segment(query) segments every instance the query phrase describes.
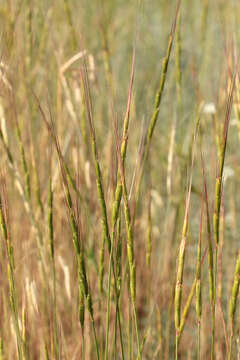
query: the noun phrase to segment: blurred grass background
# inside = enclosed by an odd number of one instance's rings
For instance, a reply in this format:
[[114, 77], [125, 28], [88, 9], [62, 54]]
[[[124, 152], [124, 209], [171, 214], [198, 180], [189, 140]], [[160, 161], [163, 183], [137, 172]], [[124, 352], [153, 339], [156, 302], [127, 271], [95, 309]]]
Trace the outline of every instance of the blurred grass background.
[[[162, 67], [177, 6], [175, 1], [74, 0], [68, 1], [0, 0], [1, 63], [0, 113], [1, 133], [1, 192], [3, 217], [8, 226], [8, 237], [2, 235], [0, 257], [1, 278], [0, 307], [0, 359], [97, 359], [91, 322], [86, 306], [84, 327], [79, 321], [79, 303], [81, 299], [68, 207], [56, 150], [38, 107], [38, 100], [48, 120], [52, 119], [66, 166], [76, 186], [68, 175], [67, 179], [81, 236], [81, 245], [93, 307], [97, 341], [100, 359], [122, 359], [116, 311], [116, 299], [113, 274], [108, 288], [109, 254], [105, 243], [103, 289], [99, 288], [100, 264], [99, 253], [102, 246], [102, 217], [97, 188], [82, 71], [85, 57], [93, 108], [93, 119], [110, 231], [112, 231], [111, 214], [117, 179], [118, 159], [113, 119], [117, 119], [118, 134], [120, 142], [127, 104], [133, 49], [136, 53], [135, 76], [133, 84], [127, 154], [124, 169], [131, 213], [134, 239], [136, 274], [136, 309], [140, 343], [140, 353], [138, 348], [131, 305], [127, 251], [127, 234], [124, 217], [124, 202], [121, 203], [117, 235], [112, 240], [115, 271], [119, 268], [119, 304], [125, 359], [211, 359], [237, 359], [239, 355], [239, 310], [237, 306], [233, 328], [229, 312], [235, 265], [239, 250], [239, 223], [240, 209], [237, 195], [239, 190], [240, 88], [237, 74], [230, 121], [224, 171], [220, 221], [220, 236], [216, 290], [216, 330], [214, 343], [215, 355], [211, 349], [211, 306], [209, 298], [207, 229], [205, 206], [202, 225], [200, 225], [200, 207], [204, 200], [201, 151], [205, 162], [211, 227], [214, 213], [215, 186], [230, 80], [237, 67], [240, 36], [239, 23], [240, 4], [237, 0], [194, 1], [182, 0], [177, 18], [177, 26], [158, 117], [146, 163], [143, 169], [139, 200], [136, 204], [136, 183], [133, 179], [138, 179], [145, 136], [154, 108], [154, 101], [160, 80]], [[191, 172], [193, 176], [188, 222], [187, 241], [182, 289], [182, 310], [185, 305], [196, 275], [198, 238], [202, 230], [202, 251], [201, 272], [202, 306], [200, 338], [200, 352], [197, 345], [198, 324], [195, 306], [195, 294], [191, 300], [177, 353], [175, 349], [174, 298], [178, 252], [181, 238], [187, 194]], [[52, 259], [49, 243], [49, 181], [51, 177], [53, 197], [53, 229], [54, 255]], [[109, 342], [106, 348], [106, 316], [108, 295], [110, 300], [109, 321]], [[197, 139], [193, 142], [196, 120], [199, 113], [200, 121]], [[196, 148], [193, 171], [191, 161], [194, 146]], [[231, 335], [233, 335], [232, 355], [229, 350]], [[12, 270], [9, 256], [15, 258]], [[9, 244], [11, 238], [13, 252], [5, 242]], [[121, 255], [116, 251], [119, 241]], [[16, 289], [11, 285], [11, 273]], [[16, 308], [11, 299], [16, 299]]]

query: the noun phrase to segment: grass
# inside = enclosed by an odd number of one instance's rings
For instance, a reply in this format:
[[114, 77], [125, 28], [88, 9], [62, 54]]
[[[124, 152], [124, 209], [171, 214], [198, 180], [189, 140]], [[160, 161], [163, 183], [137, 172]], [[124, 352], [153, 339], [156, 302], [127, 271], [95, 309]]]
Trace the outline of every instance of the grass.
[[0, 153], [2, 164], [0, 175], [0, 258], [1, 280], [0, 303], [0, 360], [61, 359], [145, 360], [150, 359], [237, 359], [239, 355], [239, 288], [240, 284], [239, 225], [240, 208], [238, 198], [240, 178], [239, 154], [240, 124], [240, 84], [238, 72], [238, 51], [240, 40], [238, 13], [240, 6], [236, 0], [211, 2], [207, 0], [145, 1], [76, 0], [55, 2], [28, 0], [0, 1], [1, 54], [0, 69], [1, 84], [0, 101]]

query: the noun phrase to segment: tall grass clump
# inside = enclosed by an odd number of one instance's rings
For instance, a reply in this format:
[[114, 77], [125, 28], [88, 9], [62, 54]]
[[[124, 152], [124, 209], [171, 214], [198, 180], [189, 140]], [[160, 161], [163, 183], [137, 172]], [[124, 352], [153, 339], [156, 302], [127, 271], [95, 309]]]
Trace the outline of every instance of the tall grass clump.
[[240, 43], [239, 18], [240, 5], [238, 1], [157, 1], [65, 0], [61, 2], [11, 0], [0, 2], [1, 53], [0, 58], [0, 146], [1, 167], [0, 186], [0, 311], [0, 359], [101, 360], [235, 359], [239, 358], [239, 295], [240, 257], [239, 252], [240, 210], [238, 198], [240, 179], [239, 147], [240, 131], [240, 101], [238, 65], [238, 51]]

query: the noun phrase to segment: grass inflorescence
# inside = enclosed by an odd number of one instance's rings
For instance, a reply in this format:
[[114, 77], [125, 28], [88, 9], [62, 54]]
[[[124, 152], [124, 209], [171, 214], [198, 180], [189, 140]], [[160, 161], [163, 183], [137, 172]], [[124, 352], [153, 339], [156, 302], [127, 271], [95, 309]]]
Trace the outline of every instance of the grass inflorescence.
[[166, 1], [115, 1], [107, 0], [47, 2], [13, 0], [0, 3], [1, 52], [0, 61], [0, 149], [2, 165], [0, 177], [0, 266], [1, 274], [0, 309], [0, 359], [45, 359], [51, 360], [86, 359], [122, 360], [175, 359], [239, 359], [239, 290], [240, 284], [239, 219], [240, 211], [238, 197], [240, 178], [239, 154], [240, 124], [240, 86], [238, 70], [239, 28], [239, 3], [234, 0], [213, 2], [206, 0], [191, 3], [186, 0]]

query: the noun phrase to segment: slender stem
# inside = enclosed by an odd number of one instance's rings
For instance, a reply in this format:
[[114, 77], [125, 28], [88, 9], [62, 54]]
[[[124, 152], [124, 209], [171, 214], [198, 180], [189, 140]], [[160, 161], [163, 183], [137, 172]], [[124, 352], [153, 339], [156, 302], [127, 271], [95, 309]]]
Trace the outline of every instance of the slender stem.
[[201, 321], [198, 321], [198, 360], [201, 360]]
[[104, 359], [107, 360], [108, 358], [108, 343], [109, 335], [108, 337], [109, 332], [109, 328], [110, 310], [110, 306], [111, 288], [111, 276], [112, 262], [113, 250], [113, 246], [111, 246], [110, 256], [108, 274], [108, 279], [107, 298], [107, 305], [106, 324], [106, 328], [105, 347], [105, 354]]
[[228, 134], [229, 125], [233, 99], [233, 95], [235, 84], [236, 72], [232, 77], [231, 81], [231, 85], [228, 97], [224, 126], [223, 133], [223, 140], [220, 152], [219, 167], [218, 174], [216, 178], [215, 193], [215, 207], [213, 217], [213, 223], [215, 246], [214, 271], [214, 283], [213, 306], [213, 312], [212, 316], [213, 320], [212, 335], [211, 360], [215, 360], [215, 325], [216, 297], [217, 275], [218, 252], [219, 238], [220, 211], [221, 205], [222, 190], [223, 174], [225, 159], [226, 150]]

